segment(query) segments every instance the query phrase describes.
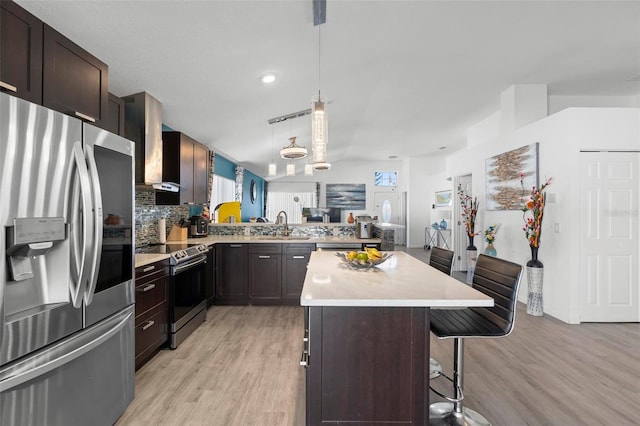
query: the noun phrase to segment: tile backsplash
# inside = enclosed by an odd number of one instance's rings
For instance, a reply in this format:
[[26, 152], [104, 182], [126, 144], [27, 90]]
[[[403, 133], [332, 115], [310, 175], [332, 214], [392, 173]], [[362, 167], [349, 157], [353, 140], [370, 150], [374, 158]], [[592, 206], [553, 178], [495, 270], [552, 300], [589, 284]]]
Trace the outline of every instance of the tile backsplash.
[[155, 190], [142, 190], [136, 189], [135, 204], [135, 230], [136, 246], [138, 247], [159, 242], [157, 223], [159, 219], [164, 218], [166, 221], [167, 230], [165, 230], [167, 235], [173, 224], [177, 225], [181, 219], [187, 219], [189, 214], [189, 206], [158, 206], [155, 202]]

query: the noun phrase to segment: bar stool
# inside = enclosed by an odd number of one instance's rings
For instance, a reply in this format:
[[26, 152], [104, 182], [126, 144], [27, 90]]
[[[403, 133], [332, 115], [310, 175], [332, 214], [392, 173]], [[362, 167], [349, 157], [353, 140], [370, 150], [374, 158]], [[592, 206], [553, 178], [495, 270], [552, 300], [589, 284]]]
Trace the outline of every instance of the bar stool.
[[522, 266], [502, 259], [479, 254], [473, 278], [472, 287], [494, 299], [494, 306], [489, 308], [477, 307], [455, 310], [431, 310], [431, 324], [430, 329], [439, 339], [454, 338], [454, 370], [452, 378], [443, 373], [441, 375], [453, 383], [454, 397], [447, 396], [429, 387], [438, 395], [449, 401], [431, 404], [429, 412], [431, 425], [490, 425], [486, 418], [477, 412], [463, 406], [463, 378], [464, 338], [492, 338], [505, 337], [512, 332], [515, 322], [517, 296], [522, 272]]
[[[454, 252], [452, 251], [437, 247], [432, 247], [431, 257], [430, 255], [429, 265], [450, 276], [452, 273], [452, 269], [454, 261]], [[439, 362], [433, 358], [430, 358], [430, 379], [434, 379], [442, 374], [442, 368]]]

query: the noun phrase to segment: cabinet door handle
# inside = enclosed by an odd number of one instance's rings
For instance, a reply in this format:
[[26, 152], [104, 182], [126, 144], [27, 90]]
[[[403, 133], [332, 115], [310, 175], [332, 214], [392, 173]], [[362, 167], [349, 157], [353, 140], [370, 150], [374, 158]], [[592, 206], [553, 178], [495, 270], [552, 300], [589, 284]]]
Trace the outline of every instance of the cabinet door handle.
[[151, 271], [155, 269], [155, 266], [150, 266], [145, 268], [144, 267], [143, 272], [147, 272]]
[[151, 320], [147, 320], [144, 326], [142, 326], [142, 331], [146, 331], [149, 328], [155, 324], [155, 321]]
[[74, 111], [73, 114], [79, 118], [83, 119], [84, 120], [89, 121], [93, 123], [96, 122], [96, 119], [88, 115], [81, 113], [77, 111]]
[[309, 358], [307, 350], [303, 351], [301, 356], [300, 365], [305, 367], [305, 368], [309, 366]]
[[229, 247], [234, 248], [241, 248], [242, 246], [242, 244], [230, 244]]
[[261, 259], [270, 259], [270, 256], [268, 255], [259, 255], [258, 258]]
[[137, 289], [137, 291], [142, 292], [146, 292], [151, 290], [155, 288], [156, 286], [156, 284], [150, 284], [141, 289]]
[[2, 88], [15, 93], [17, 92], [17, 87], [3, 81], [0, 81], [0, 88]]
[[293, 259], [305, 259], [305, 256], [301, 255], [295, 255], [294, 254]]

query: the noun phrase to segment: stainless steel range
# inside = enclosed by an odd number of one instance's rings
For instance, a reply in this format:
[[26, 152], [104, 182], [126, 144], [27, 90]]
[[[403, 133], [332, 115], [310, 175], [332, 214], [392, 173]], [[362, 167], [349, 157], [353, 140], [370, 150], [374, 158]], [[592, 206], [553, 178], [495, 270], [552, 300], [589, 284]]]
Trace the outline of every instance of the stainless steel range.
[[148, 246], [136, 249], [136, 253], [164, 253], [169, 254], [170, 275], [169, 300], [170, 344], [171, 349], [176, 349], [180, 343], [200, 325], [206, 319], [206, 307], [205, 272], [208, 248], [202, 244], [168, 244]]

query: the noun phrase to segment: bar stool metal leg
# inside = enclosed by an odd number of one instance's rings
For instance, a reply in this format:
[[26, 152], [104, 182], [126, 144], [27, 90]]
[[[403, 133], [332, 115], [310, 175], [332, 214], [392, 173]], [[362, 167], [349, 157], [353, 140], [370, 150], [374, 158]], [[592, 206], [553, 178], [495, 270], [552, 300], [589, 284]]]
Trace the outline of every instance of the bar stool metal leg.
[[464, 338], [456, 338], [454, 345], [454, 369], [453, 382], [456, 402], [439, 402], [430, 405], [429, 411], [430, 425], [490, 426], [492, 425], [486, 418], [474, 410], [464, 407], [462, 403], [463, 397], [463, 386]]
[[430, 380], [432, 380], [438, 377], [442, 374], [442, 369], [441, 365], [438, 361], [433, 358], [430, 358], [430, 371], [429, 376]]

